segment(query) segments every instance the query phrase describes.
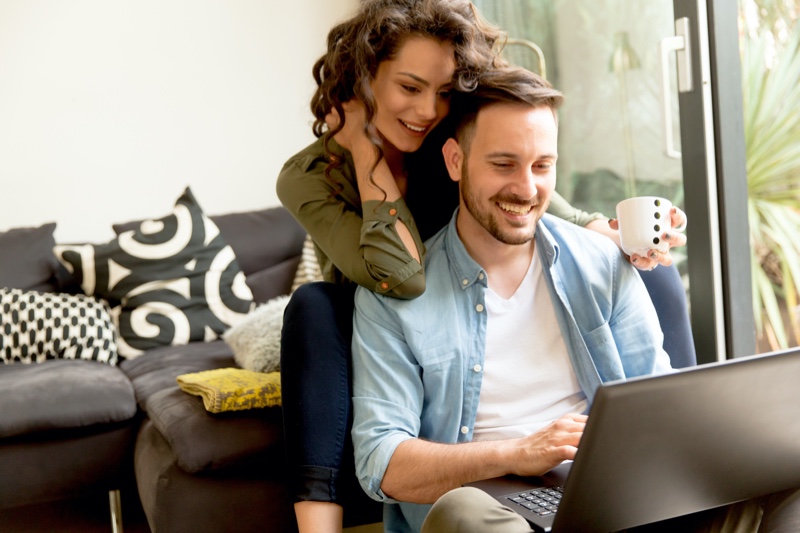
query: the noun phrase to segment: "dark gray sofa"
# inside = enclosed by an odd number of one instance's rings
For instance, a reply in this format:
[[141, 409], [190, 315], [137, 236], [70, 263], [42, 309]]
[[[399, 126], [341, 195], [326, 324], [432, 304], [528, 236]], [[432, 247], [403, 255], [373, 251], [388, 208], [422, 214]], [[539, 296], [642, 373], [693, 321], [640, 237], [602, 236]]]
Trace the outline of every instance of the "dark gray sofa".
[[[89, 361], [55, 360], [30, 365], [12, 364], [0, 366], [0, 508], [71, 497], [85, 491], [112, 490], [112, 504], [119, 488], [123, 504], [135, 486], [152, 532], [200, 532], [293, 531], [294, 519], [286, 482], [281, 413], [279, 407], [209, 415], [200, 398], [181, 392], [174, 379], [180, 374], [235, 365], [231, 349], [221, 340], [151, 349], [137, 358], [121, 362], [118, 367]], [[305, 233], [284, 208], [211, 217], [234, 252], [257, 303], [288, 293], [299, 262]], [[76, 290], [51, 254], [53, 224], [38, 228], [18, 228], [0, 234], [0, 286], [46, 292]], [[354, 519], [351, 523], [380, 521], [379, 507], [372, 507], [363, 519]], [[126, 224], [114, 228], [123, 232]]]

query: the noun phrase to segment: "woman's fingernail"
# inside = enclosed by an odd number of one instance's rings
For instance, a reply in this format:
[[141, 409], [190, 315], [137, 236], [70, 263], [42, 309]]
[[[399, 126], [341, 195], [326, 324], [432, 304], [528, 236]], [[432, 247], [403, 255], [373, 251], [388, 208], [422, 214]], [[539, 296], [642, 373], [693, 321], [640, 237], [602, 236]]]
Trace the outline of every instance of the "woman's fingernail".
[[630, 261], [635, 264], [636, 263], [638, 262], [638, 258], [634, 258]]
[[649, 256], [650, 258], [655, 259], [657, 258], [657, 253], [655, 252], [651, 252]]
[[665, 233], [663, 238], [665, 239], [663, 240], [668, 240], [672, 239], [672, 234], [670, 233]]

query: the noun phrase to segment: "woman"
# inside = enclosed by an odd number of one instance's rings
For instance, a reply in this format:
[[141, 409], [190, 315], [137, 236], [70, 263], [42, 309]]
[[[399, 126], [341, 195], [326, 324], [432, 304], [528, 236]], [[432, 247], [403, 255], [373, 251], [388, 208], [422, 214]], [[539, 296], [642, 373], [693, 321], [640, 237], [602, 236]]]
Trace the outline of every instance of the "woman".
[[[281, 364], [284, 420], [291, 475], [295, 482], [295, 510], [300, 531], [341, 531], [344, 503], [350, 491], [363, 497], [354, 480], [349, 439], [351, 386], [349, 372], [353, 293], [356, 284], [396, 298], [413, 298], [424, 292], [423, 241], [444, 226], [458, 204], [458, 191], [444, 169], [441, 148], [448, 133], [449, 92], [471, 90], [481, 72], [499, 64], [496, 44], [501, 42], [501, 33], [483, 20], [467, 0], [366, 0], [354, 17], [334, 27], [328, 37], [328, 51], [313, 67], [318, 88], [312, 100], [315, 133], [320, 139], [287, 161], [277, 183], [278, 196], [312, 237], [326, 283], [304, 285], [294, 294], [284, 318]], [[604, 217], [575, 210], [559, 196], [552, 201], [552, 213], [582, 225], [595, 225], [611, 236], [615, 234]], [[635, 258], [640, 269], [672, 261], [668, 254], [659, 258]], [[674, 236], [670, 243], [681, 244], [682, 236]]]

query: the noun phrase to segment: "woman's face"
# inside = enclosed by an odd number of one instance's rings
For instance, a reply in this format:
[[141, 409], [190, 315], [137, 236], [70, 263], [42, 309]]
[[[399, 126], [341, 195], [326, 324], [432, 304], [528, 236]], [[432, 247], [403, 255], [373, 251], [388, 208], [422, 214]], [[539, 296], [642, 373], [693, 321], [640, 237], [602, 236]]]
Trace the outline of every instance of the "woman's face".
[[456, 63], [452, 44], [425, 37], [411, 37], [402, 45], [393, 59], [381, 62], [371, 84], [377, 107], [374, 124], [387, 142], [401, 152], [413, 152], [419, 149], [425, 137], [448, 113], [450, 92], [452, 88], [452, 79]]

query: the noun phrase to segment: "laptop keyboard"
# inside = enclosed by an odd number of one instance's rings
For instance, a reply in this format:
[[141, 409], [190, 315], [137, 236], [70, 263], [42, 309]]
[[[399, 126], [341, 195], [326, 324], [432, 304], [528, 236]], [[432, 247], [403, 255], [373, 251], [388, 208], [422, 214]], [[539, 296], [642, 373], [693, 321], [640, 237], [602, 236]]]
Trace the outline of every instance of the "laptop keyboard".
[[527, 508], [540, 516], [545, 516], [553, 514], [556, 512], [563, 493], [563, 487], [552, 487], [525, 491], [508, 495], [507, 499], [513, 503]]

